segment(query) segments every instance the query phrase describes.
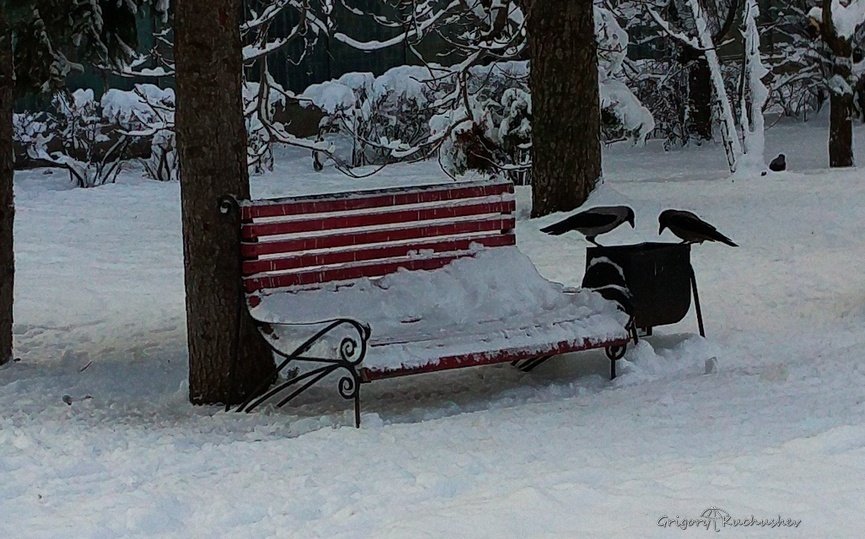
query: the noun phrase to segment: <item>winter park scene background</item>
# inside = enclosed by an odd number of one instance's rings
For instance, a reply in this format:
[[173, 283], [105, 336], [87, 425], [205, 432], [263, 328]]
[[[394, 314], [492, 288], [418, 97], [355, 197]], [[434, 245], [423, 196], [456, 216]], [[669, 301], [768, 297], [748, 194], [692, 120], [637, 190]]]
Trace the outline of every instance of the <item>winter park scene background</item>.
[[[664, 537], [718, 533], [733, 537], [860, 537], [865, 476], [865, 274], [865, 177], [855, 165], [865, 159], [865, 0], [338, 0], [25, 0], [0, 3], [0, 537]], [[429, 270], [434, 251], [410, 251], [390, 274], [277, 290], [263, 298], [243, 293], [240, 223], [250, 200], [311, 196], [327, 201], [353, 199], [334, 194], [400, 187], [411, 192], [504, 184], [507, 193], [477, 203], [511, 205], [517, 247], [468, 245], [465, 256]], [[283, 391], [246, 414], [233, 411], [272, 386], [310, 378], [307, 364], [274, 372], [273, 328], [253, 321], [264, 312], [275, 321], [312, 323], [331, 317], [356, 317], [372, 334], [404, 338], [386, 353], [369, 350], [362, 365], [391, 370], [429, 367], [461, 346], [489, 352], [501, 341], [525, 347], [549, 338], [632, 336], [612, 378], [604, 347], [556, 356], [526, 373], [508, 362], [363, 383], [360, 429], [356, 427], [350, 384], [333, 372], [281, 407]], [[614, 246], [689, 240], [706, 337], [701, 337], [693, 303], [682, 320], [647, 331], [631, 326], [635, 297], [612, 262], [615, 285], [580, 291], [592, 242]], [[322, 207], [312, 205], [291, 220], [330, 223]], [[668, 209], [692, 211], [701, 221], [658, 219]], [[316, 271], [353, 269], [351, 262], [313, 265]], [[341, 343], [321, 342], [314, 349], [347, 353]], [[313, 237], [352, 233], [344, 228], [313, 230]], [[456, 217], [434, 225], [460, 227], [468, 219]], [[388, 211], [347, 209], [349, 217]]]

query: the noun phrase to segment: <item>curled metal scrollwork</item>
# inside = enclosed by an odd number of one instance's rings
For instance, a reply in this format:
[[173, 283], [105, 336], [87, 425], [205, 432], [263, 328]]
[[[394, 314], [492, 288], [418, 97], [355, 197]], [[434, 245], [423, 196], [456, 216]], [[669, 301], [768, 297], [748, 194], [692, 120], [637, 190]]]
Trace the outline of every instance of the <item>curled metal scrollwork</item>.
[[[283, 371], [292, 361], [302, 361], [320, 365], [277, 385], [263, 393], [267, 386], [258, 388], [248, 400], [235, 410], [249, 412], [276, 395], [288, 391], [288, 394], [277, 403], [276, 407], [282, 407], [304, 391], [330, 374], [341, 369], [348, 371], [338, 380], [338, 390], [343, 399], [355, 399], [355, 419], [359, 423], [359, 394], [361, 381], [357, 368], [363, 361], [367, 352], [371, 329], [367, 324], [348, 318], [301, 324], [284, 324], [256, 319], [260, 327], [303, 327], [324, 326], [289, 353], [284, 352], [277, 346], [278, 340], [274, 333], [262, 331], [262, 335], [275, 353], [284, 359], [277, 367], [277, 374]], [[314, 346], [336, 331], [347, 328], [356, 332], [357, 336], [343, 336], [335, 352], [336, 357], [321, 357], [307, 355]]]
[[232, 212], [238, 212], [240, 208], [240, 204], [234, 196], [230, 195], [224, 195], [218, 199], [218, 209], [224, 216]]
[[351, 399], [355, 398], [359, 391], [360, 387], [360, 379], [353, 371], [351, 373], [340, 378], [338, 388], [340, 395], [346, 399]]
[[365, 350], [363, 350], [363, 353], [356, 340], [350, 337], [345, 337], [341, 342], [339, 348], [339, 353], [342, 360], [355, 365], [359, 364], [359, 360], [362, 360]]
[[606, 355], [610, 360], [615, 361], [623, 358], [625, 354], [627, 349], [627, 345], [617, 345], [613, 346], [609, 346], [605, 348]]

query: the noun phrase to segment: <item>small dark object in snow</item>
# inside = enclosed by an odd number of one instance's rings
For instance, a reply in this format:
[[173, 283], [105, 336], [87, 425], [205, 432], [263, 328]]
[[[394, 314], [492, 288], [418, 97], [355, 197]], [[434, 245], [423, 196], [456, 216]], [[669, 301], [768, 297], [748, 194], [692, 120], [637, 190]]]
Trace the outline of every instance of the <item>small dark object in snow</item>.
[[786, 159], [785, 154], [782, 153], [772, 160], [769, 165], [769, 169], [774, 172], [778, 172], [785, 171], [787, 167]]
[[[67, 394], [62, 396], [62, 401], [65, 403], [70, 406], [76, 401], [76, 399], [73, 399], [70, 395]], [[79, 401], [85, 401], [94, 398], [89, 394], [79, 399], [77, 399]]]
[[684, 241], [682, 243], [702, 243], [705, 241], [713, 241], [720, 242], [733, 247], [737, 247], [736, 243], [716, 230], [716, 228], [702, 220], [692, 212], [681, 210], [668, 209], [662, 212], [659, 217], [659, 235], [667, 228], [675, 235]]
[[541, 229], [545, 233], [557, 236], [573, 230], [577, 231], [584, 235], [588, 241], [595, 245], [600, 246], [595, 240], [596, 236], [610, 232], [625, 222], [629, 223], [633, 229], [635, 216], [633, 210], [627, 206], [599, 206], [573, 215], [563, 220]]

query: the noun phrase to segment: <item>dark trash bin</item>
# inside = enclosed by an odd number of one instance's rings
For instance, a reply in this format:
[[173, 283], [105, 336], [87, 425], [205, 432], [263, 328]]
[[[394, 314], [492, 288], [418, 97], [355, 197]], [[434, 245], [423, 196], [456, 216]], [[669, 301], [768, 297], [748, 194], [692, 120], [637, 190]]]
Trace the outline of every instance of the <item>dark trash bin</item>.
[[[606, 297], [603, 288], [618, 290], [623, 285], [630, 293], [630, 304], [626, 308], [634, 317], [634, 325], [650, 334], [653, 327], [677, 323], [685, 317], [690, 307], [692, 285], [696, 294], [690, 259], [690, 245], [681, 243], [658, 243], [649, 242], [632, 245], [587, 248], [586, 271], [582, 284], [583, 288], [598, 289]], [[699, 312], [699, 301], [697, 297], [698, 320], [703, 335], [702, 321]]]

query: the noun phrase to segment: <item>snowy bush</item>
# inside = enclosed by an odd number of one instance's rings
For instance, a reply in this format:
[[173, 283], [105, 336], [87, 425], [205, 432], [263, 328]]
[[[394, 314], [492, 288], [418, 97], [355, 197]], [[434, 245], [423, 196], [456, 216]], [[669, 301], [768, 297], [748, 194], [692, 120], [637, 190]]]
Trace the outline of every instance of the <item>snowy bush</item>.
[[76, 186], [87, 188], [114, 182], [120, 170], [125, 151], [131, 141], [124, 134], [114, 137], [108, 136], [112, 128], [103, 121], [100, 103], [94, 99], [93, 90], [76, 90], [72, 93], [57, 93], [53, 100], [56, 130], [52, 137], [60, 142], [61, 151], [50, 152], [47, 147], [48, 138], [32, 148], [35, 158], [63, 167], [68, 171], [71, 180]]
[[320, 109], [325, 115], [320, 124], [320, 137], [334, 139], [338, 143], [336, 157], [353, 168], [372, 164], [381, 165], [394, 161], [393, 150], [412, 147], [423, 142], [428, 135], [428, 123], [433, 114], [429, 105], [437, 94], [434, 81], [429, 69], [415, 66], [399, 66], [389, 70], [377, 78], [369, 73], [348, 73], [335, 80], [313, 85], [306, 89], [301, 96], [302, 102]]
[[[321, 138], [333, 142], [337, 148], [336, 158], [353, 167], [426, 157], [437, 151], [444, 170], [453, 176], [476, 170], [492, 174], [503, 173], [520, 185], [530, 183], [532, 128], [532, 109], [529, 82], [529, 63], [525, 61], [507, 61], [472, 67], [464, 71], [435, 65], [396, 67], [377, 77], [367, 73], [349, 73], [335, 80], [310, 86], [299, 96], [304, 102], [321, 110], [325, 115], [321, 123]], [[644, 141], [655, 128], [653, 116], [620, 78], [628, 42], [627, 36], [609, 13], [596, 18], [596, 22], [610, 43], [599, 66], [601, 105], [607, 114], [609, 132], [616, 132], [615, 137]]]
[[161, 181], [174, 180], [178, 177], [177, 158], [174, 133], [174, 91], [146, 84], [137, 86], [131, 91], [112, 89], [106, 92], [100, 100], [96, 100], [92, 90], [86, 89], [55, 94], [50, 111], [35, 113], [30, 112], [15, 115], [13, 134], [17, 149], [18, 164], [54, 165], [67, 169], [73, 182], [79, 187], [92, 187], [113, 182], [120, 169], [123, 160], [130, 157], [139, 158], [148, 176]]
[[517, 184], [530, 184], [532, 100], [528, 85], [528, 62], [503, 62], [485, 66], [477, 66], [469, 70], [465, 86], [469, 95], [468, 108], [461, 106], [450, 113], [440, 114], [430, 120], [431, 138], [443, 137], [439, 154], [443, 168], [450, 174], [463, 174], [471, 169], [492, 174], [504, 173]]
[[150, 150], [149, 155], [140, 160], [148, 177], [158, 181], [170, 181], [179, 180], [179, 159], [177, 153], [174, 128], [175, 95], [173, 89], [164, 89], [148, 84], [137, 85], [132, 92], [122, 92], [112, 95], [106, 94], [102, 100], [104, 118], [109, 121], [123, 128], [130, 136], [147, 141]]
[[38, 159], [39, 153], [38, 149], [46, 147], [52, 140], [56, 129], [53, 116], [46, 112], [27, 112], [13, 114], [13, 137], [15, 152], [15, 162], [19, 165], [27, 161]]
[[175, 181], [179, 180], [179, 159], [176, 148], [175, 132], [167, 130], [161, 130], [153, 135], [151, 141], [151, 154], [148, 158], [140, 160], [143, 166], [147, 175], [152, 179], [159, 181]]

